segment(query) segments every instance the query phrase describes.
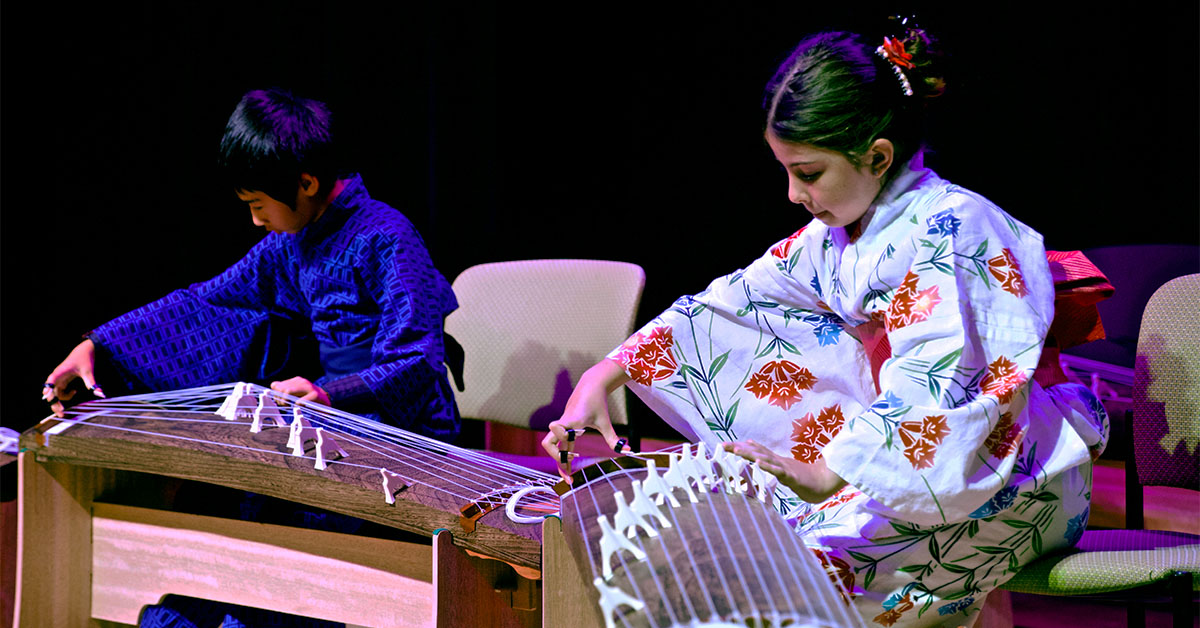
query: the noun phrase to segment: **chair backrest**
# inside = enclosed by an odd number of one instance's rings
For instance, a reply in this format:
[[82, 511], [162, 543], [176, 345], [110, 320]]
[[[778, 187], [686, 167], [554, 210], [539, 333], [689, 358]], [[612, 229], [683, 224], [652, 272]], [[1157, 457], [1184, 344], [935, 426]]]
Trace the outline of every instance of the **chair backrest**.
[[[581, 374], [619, 345], [631, 334], [646, 277], [641, 266], [624, 262], [569, 259], [550, 259], [488, 263], [467, 268], [452, 282], [460, 307], [446, 319], [446, 330], [463, 346], [465, 358], [463, 378], [465, 390], [456, 395], [461, 416], [538, 429], [559, 418]], [[625, 394], [622, 388], [609, 397], [609, 408], [613, 423], [628, 424]]]
[[1200, 489], [1200, 274], [1193, 274], [1170, 280], [1154, 292], [1147, 303], [1140, 330], [1134, 369], [1133, 406], [1134, 451], [1139, 481], [1142, 485], [1172, 486]]

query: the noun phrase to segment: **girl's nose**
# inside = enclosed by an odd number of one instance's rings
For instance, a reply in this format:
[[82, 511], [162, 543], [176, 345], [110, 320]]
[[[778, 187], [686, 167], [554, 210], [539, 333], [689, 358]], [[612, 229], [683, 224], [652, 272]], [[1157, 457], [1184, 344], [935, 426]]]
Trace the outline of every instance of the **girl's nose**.
[[788, 196], [791, 203], [805, 205], [811, 200], [806, 186], [794, 178], [789, 181]]

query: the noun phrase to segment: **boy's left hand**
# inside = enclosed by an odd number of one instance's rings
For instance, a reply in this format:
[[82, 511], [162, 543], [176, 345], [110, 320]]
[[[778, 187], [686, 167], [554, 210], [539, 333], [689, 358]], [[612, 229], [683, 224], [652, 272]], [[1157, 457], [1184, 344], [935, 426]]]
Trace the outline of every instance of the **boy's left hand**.
[[294, 396], [306, 401], [313, 401], [320, 404], [330, 406], [331, 402], [326, 392], [305, 378], [297, 376], [283, 381], [276, 381], [271, 383], [270, 388], [275, 391]]

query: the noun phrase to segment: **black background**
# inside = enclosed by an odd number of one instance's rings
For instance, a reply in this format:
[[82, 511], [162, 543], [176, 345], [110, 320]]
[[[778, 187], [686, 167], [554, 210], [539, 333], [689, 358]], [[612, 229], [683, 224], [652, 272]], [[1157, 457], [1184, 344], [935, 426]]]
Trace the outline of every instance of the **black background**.
[[230, 191], [213, 186], [215, 149], [226, 119], [244, 91], [278, 84], [331, 103], [348, 128], [370, 194], [403, 210], [422, 232], [436, 263], [451, 281], [465, 267], [482, 262], [547, 257], [618, 259], [642, 264], [648, 279], [639, 323], [717, 276], [744, 265], [805, 222], [806, 214], [786, 202], [786, 181], [761, 139], [763, 85], [802, 35], [815, 30], [869, 28], [890, 12], [914, 13], [954, 57], [928, 163], [943, 176], [985, 195], [1045, 234], [1048, 248], [1068, 250], [1127, 243], [1196, 243], [1200, 238], [1198, 204], [1197, 7], [1192, 3], [989, 3], [951, 11], [917, 4], [780, 2], [646, 2], [638, 3], [488, 3], [138, 2], [3, 8], [2, 178], [2, 425], [21, 430], [47, 413], [38, 397], [42, 380], [89, 328], [184, 285], [209, 278], [239, 258], [261, 235]]

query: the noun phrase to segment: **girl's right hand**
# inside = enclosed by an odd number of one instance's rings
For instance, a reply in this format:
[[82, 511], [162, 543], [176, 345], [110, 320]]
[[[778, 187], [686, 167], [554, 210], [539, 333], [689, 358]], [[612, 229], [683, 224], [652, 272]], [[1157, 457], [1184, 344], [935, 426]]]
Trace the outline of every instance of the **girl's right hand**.
[[[629, 379], [619, 364], [606, 358], [583, 374], [567, 402], [562, 417], [549, 425], [549, 432], [542, 442], [543, 449], [556, 460], [559, 474], [567, 483], [571, 481], [570, 459], [576, 437], [589, 428], [598, 431], [612, 449], [616, 451], [620, 440], [613, 427], [609, 413], [607, 399], [610, 393], [616, 390]], [[621, 451], [630, 451], [627, 446]]]
[[43, 388], [42, 398], [51, 404], [52, 412], [58, 417], [64, 417], [63, 401], [71, 400], [76, 391], [69, 389], [69, 385], [77, 378], [82, 380], [85, 386], [98, 397], [104, 398], [102, 390], [96, 384], [94, 375], [95, 355], [95, 345], [90, 339], [86, 339], [74, 348], [63, 362], [58, 365], [46, 379]]

